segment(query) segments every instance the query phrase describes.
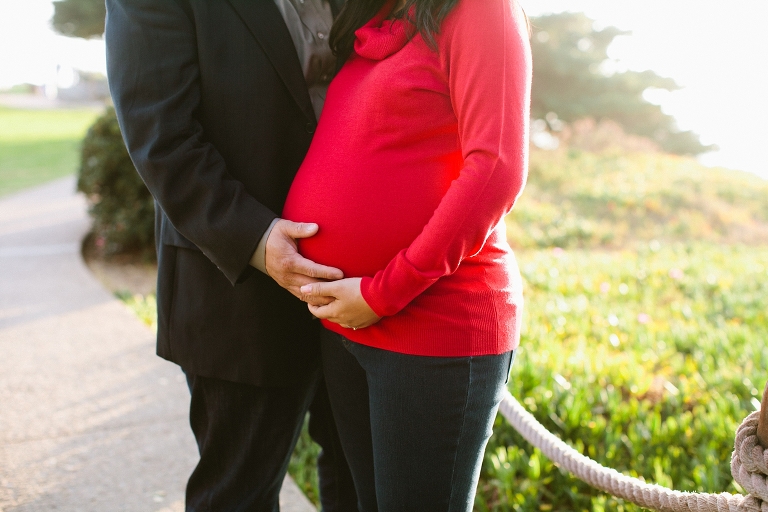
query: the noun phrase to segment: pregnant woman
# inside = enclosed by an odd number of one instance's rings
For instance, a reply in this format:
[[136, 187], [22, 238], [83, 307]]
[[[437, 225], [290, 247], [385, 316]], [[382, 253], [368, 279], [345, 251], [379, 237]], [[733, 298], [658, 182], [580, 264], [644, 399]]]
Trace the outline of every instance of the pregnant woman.
[[302, 287], [306, 295], [333, 297], [330, 305], [309, 308], [327, 327], [322, 344], [324, 372], [344, 451], [352, 471], [361, 511], [471, 511], [484, 451], [519, 340], [522, 306], [521, 277], [506, 238], [503, 219], [518, 198], [526, 179], [531, 65], [526, 16], [513, 0], [349, 0], [331, 31], [331, 46], [345, 63], [331, 84], [313, 143], [290, 191], [283, 214], [289, 220], [319, 224], [319, 234], [299, 242], [300, 253], [313, 261], [341, 269], [347, 279]]

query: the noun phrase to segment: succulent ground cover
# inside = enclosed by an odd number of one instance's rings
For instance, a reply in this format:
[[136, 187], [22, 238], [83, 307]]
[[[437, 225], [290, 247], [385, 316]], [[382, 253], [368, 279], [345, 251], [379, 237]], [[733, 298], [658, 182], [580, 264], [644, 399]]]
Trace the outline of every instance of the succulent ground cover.
[[[510, 391], [551, 431], [586, 455], [621, 472], [679, 490], [706, 492], [743, 492], [732, 481], [729, 466], [735, 431], [742, 420], [759, 406], [768, 363], [768, 248], [690, 244], [662, 245], [654, 242], [632, 251], [609, 252], [548, 250], [523, 252], [518, 256], [526, 283], [525, 328], [521, 348], [510, 378]], [[487, 449], [476, 510], [641, 510], [604, 495], [564, 473], [518, 435], [500, 416]]]

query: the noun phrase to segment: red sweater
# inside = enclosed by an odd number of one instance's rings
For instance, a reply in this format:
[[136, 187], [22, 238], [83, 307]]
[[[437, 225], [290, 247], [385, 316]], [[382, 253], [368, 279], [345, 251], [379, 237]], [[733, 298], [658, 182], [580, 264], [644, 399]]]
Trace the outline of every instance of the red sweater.
[[318, 235], [300, 242], [299, 251], [311, 260], [342, 269], [346, 277], [363, 277], [361, 291], [368, 304], [382, 318], [376, 325], [355, 331], [324, 320], [324, 326], [358, 343], [402, 353], [431, 356], [457, 356], [499, 354], [517, 347], [522, 309], [521, 277], [506, 238], [503, 219], [522, 190], [526, 178], [531, 64], [526, 25], [521, 9], [508, 0], [459, 0], [436, 36], [437, 52], [418, 35], [409, 40], [406, 22], [385, 20], [393, 1], [356, 33], [355, 50], [331, 84], [312, 145], [293, 183], [282, 215], [287, 220], [318, 223]]

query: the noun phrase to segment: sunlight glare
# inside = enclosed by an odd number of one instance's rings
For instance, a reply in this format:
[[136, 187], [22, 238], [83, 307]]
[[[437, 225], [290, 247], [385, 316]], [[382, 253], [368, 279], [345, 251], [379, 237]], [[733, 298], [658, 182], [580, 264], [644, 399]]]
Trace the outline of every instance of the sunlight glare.
[[670, 93], [663, 91], [648, 91], [645, 98], [661, 105], [664, 111], [676, 118], [681, 129], [696, 131], [704, 144], [717, 144], [721, 150], [700, 156], [702, 163], [746, 170], [768, 179], [768, 166], [761, 151], [768, 131], [764, 123], [768, 116], [768, 99], [765, 94], [765, 80], [768, 75], [768, 37], [765, 33], [765, 26], [768, 21], [768, 2], [757, 0], [736, 0], [726, 3], [714, 0], [648, 0], [641, 2], [626, 0], [519, 0], [530, 17], [552, 12], [581, 11], [597, 21], [599, 27], [612, 26], [631, 31], [631, 35], [617, 37], [609, 49], [609, 56], [616, 61], [609, 68], [616, 71], [651, 69], [660, 75], [673, 78], [683, 89]]

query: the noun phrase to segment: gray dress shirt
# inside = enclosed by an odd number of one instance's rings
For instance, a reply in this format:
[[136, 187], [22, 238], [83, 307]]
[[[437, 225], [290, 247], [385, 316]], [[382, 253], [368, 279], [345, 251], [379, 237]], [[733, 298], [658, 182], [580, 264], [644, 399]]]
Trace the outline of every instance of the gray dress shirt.
[[[306, 81], [315, 114], [318, 120], [324, 103], [328, 86], [334, 74], [336, 63], [336, 59], [327, 43], [333, 21], [333, 17], [329, 0], [274, 0], [285, 22], [295, 46]], [[251, 260], [251, 265], [266, 273], [265, 261], [266, 243], [273, 227], [279, 219], [275, 219], [262, 237]]]
[[328, 44], [328, 39], [333, 21], [333, 17], [329, 0], [274, 0], [284, 19], [292, 38], [298, 54], [300, 63], [306, 80], [316, 117], [319, 118], [325, 98], [326, 92], [334, 73], [336, 61]]

